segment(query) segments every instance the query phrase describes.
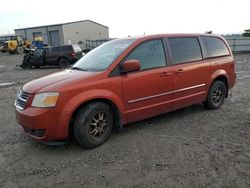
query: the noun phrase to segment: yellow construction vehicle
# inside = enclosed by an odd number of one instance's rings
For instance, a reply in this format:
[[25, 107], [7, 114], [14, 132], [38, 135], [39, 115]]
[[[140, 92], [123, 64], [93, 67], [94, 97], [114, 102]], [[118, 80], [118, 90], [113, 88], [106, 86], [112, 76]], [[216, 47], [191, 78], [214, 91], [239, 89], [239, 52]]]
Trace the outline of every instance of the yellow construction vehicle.
[[5, 51], [9, 52], [11, 54], [17, 53], [19, 54], [23, 53], [25, 48], [29, 48], [31, 44], [31, 42], [27, 40], [21, 40], [23, 39], [19, 36], [17, 36], [8, 41], [5, 41], [3, 46]]

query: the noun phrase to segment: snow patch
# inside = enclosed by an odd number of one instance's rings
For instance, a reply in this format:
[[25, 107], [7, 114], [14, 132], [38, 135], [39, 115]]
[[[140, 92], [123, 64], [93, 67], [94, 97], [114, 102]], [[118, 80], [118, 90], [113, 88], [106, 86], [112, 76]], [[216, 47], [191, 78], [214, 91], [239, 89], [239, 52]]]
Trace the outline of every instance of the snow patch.
[[0, 83], [0, 87], [3, 86], [8, 86], [15, 85], [17, 83], [15, 82], [7, 82], [3, 83]]

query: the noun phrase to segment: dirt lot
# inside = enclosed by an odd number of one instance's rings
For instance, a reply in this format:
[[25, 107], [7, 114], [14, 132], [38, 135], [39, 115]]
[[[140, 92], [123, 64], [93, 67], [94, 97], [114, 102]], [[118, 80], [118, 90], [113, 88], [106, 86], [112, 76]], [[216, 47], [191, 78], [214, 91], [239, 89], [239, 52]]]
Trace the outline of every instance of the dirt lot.
[[[10, 55], [0, 53], [0, 187], [122, 187], [229, 187], [250, 187], [250, 58], [250, 54], [236, 55], [238, 79], [236, 87], [230, 92], [230, 96], [220, 110], [208, 111], [200, 104], [143, 121], [131, 124], [121, 133], [113, 132], [110, 139], [103, 145], [91, 150], [84, 149], [72, 141], [62, 146], [47, 146], [31, 140], [23, 134], [21, 127], [16, 123], [14, 111], [14, 102], [17, 89], [24, 83], [40, 76], [61, 70], [57, 68], [48, 68], [25, 70], [15, 67], [22, 61], [22, 55]], [[8, 86], [1, 83], [8, 83], [13, 84]]]

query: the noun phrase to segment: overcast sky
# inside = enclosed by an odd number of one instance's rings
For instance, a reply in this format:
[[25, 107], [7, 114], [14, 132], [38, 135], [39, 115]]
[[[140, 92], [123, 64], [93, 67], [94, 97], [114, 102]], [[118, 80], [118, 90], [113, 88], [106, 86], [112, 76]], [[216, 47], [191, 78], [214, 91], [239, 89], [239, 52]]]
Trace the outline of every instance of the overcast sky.
[[203, 33], [210, 30], [217, 34], [240, 33], [245, 29], [250, 28], [250, 0], [170, 0], [98, 0], [72, 0], [68, 1], [50, 0], [34, 1], [36, 0], [14, 0], [8, 1], [1, 1], [0, 18], [0, 34], [14, 33], [14, 29], [19, 28], [53, 24], [89, 19], [109, 27], [110, 35], [111, 38], [139, 35], [146, 34], [169, 33]]

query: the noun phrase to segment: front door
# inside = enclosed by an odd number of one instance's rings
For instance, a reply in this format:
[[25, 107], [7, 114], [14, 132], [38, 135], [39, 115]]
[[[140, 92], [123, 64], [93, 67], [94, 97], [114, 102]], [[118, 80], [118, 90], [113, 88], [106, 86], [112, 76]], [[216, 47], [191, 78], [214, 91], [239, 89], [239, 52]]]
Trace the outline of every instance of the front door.
[[135, 121], [149, 117], [166, 112], [171, 110], [171, 102], [172, 80], [172, 76], [167, 67], [166, 66], [166, 60], [162, 40], [160, 39], [145, 42], [141, 44], [132, 51], [125, 60], [133, 60], [131, 59], [139, 60], [141, 64], [141, 68], [139, 71], [126, 74], [122, 75], [122, 79], [124, 98], [125, 113], [127, 122]]
[[40, 66], [43, 65], [43, 49], [41, 49], [37, 48], [30, 57], [30, 61], [32, 65], [36, 66]]

